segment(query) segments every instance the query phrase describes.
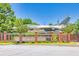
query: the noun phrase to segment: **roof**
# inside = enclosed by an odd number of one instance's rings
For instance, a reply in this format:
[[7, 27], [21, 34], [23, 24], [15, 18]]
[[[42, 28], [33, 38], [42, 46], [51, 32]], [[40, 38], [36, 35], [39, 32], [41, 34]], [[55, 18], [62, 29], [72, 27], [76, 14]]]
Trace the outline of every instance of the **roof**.
[[65, 25], [28, 25], [29, 28], [60, 28], [60, 29], [65, 27]]

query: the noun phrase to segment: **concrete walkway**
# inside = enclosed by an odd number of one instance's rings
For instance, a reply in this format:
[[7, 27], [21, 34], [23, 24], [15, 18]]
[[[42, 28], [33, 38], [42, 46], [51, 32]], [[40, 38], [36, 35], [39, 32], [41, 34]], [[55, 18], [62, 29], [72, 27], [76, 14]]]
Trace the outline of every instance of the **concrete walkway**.
[[44, 45], [0, 45], [0, 56], [79, 56], [79, 49], [78, 45], [77, 47], [67, 46], [56, 46], [50, 45], [52, 46]]

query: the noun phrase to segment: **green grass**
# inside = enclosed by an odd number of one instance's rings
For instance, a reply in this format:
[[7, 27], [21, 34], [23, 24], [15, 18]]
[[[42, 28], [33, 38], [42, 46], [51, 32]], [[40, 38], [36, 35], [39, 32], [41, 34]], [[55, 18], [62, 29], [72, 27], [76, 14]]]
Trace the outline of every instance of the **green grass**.
[[0, 45], [13, 45], [15, 43], [11, 42], [0, 42]]
[[59, 42], [51, 42], [45, 41], [47, 42], [27, 42], [23, 43], [11, 42], [0, 42], [0, 45], [9, 45], [20, 44], [24, 44], [28, 45], [26, 44], [31, 45], [38, 44], [38, 45], [42, 44], [49, 45], [74, 45], [79, 44], [78, 42], [68, 42], [70, 43], [66, 42], [67, 43]]
[[54, 42], [36, 42], [38, 43], [32, 42], [27, 42], [22, 44], [40, 44], [38, 45], [42, 44], [51, 45], [76, 45], [78, 43], [74, 42], [66, 43]]

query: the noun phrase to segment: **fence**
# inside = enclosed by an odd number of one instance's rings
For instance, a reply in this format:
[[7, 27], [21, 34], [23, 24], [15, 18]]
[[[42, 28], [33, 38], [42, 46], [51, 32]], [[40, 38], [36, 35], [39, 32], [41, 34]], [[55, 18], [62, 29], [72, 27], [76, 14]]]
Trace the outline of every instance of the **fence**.
[[61, 32], [57, 34], [54, 34], [53, 32], [45, 34], [40, 34], [37, 32], [36, 31], [33, 35], [29, 35], [21, 34], [23, 35], [18, 34], [14, 34], [5, 32], [4, 33], [0, 33], [0, 42], [3, 42], [1, 41], [6, 42], [11, 42], [18, 41], [31, 42], [36, 42], [43, 41], [56, 42], [79, 42], [79, 35], [77, 34], [72, 34], [70, 33], [64, 34]]

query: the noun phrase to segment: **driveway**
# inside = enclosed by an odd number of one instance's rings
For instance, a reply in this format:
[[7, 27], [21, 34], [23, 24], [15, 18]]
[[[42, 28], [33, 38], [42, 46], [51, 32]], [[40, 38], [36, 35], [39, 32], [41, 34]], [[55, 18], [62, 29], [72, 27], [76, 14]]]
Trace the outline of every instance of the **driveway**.
[[49, 45], [51, 46], [47, 45], [0, 45], [0, 56], [79, 56], [79, 47], [65, 46], [57, 46]]

